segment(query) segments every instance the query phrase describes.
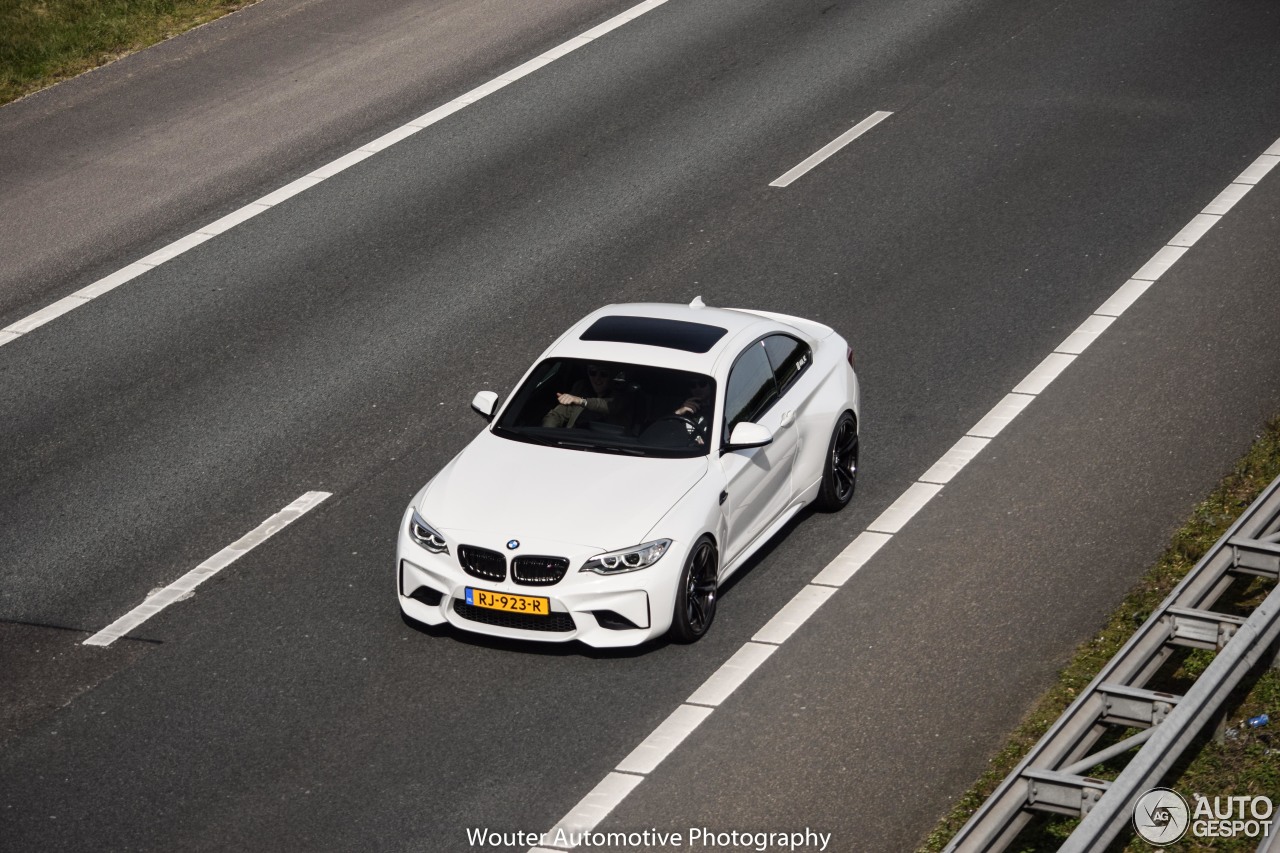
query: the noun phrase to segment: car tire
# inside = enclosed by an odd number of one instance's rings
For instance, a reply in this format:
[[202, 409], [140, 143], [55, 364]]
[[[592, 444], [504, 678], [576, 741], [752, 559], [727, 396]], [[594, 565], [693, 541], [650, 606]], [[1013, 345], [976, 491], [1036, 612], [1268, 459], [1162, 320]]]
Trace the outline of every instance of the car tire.
[[691, 643], [705, 635], [714, 619], [718, 592], [718, 552], [711, 536], [703, 535], [689, 553], [679, 579], [670, 634], [676, 642]]
[[817, 509], [827, 512], [839, 511], [849, 504], [856, 489], [858, 457], [858, 431], [856, 419], [851, 412], [845, 411], [838, 419], [833, 429], [822, 477], [821, 486], [815, 505]]

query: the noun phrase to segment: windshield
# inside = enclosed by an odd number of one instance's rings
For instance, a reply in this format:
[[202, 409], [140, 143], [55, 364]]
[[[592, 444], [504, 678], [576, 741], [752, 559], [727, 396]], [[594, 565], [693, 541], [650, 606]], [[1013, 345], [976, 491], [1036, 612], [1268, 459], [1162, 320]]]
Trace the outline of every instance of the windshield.
[[511, 439], [581, 450], [651, 456], [703, 456], [708, 452], [715, 399], [715, 382], [705, 375], [669, 369], [612, 362], [591, 362], [579, 359], [559, 358], [541, 362], [516, 392], [493, 429], [494, 434]]

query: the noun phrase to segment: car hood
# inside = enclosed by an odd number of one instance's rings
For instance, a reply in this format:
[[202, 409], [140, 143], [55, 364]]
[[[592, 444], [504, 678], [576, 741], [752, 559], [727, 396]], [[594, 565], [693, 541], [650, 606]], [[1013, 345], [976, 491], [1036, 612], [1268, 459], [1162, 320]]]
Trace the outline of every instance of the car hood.
[[427, 522], [452, 535], [471, 534], [478, 544], [504, 542], [509, 539], [550, 540], [609, 551], [640, 543], [657, 522], [705, 475], [708, 467], [707, 457], [681, 458], [642, 457], [542, 446], [499, 437], [485, 430], [435, 476], [416, 505]]

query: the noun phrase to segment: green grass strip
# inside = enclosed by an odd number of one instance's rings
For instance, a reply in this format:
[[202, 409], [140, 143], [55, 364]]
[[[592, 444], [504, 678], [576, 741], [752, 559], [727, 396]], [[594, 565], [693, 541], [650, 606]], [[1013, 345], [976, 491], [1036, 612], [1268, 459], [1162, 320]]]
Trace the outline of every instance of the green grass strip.
[[[1247, 454], [1211, 495], [1196, 506], [1190, 519], [1175, 535], [1169, 548], [1131, 591], [1097, 636], [1081, 645], [1054, 685], [1043, 695], [990, 762], [989, 768], [929, 835], [919, 853], [939, 852], [1087, 685], [1266, 486], [1280, 474], [1280, 418], [1272, 418]], [[1276, 798], [1280, 791], [1280, 673], [1273, 669], [1262, 672], [1228, 699], [1225, 737], [1220, 744], [1208, 732], [1202, 735], [1167, 782], [1185, 796], [1200, 792], [1209, 797], [1254, 794]], [[1020, 851], [1055, 850], [1064, 841], [1079, 819], [1036, 817], [1010, 850]], [[1206, 839], [1197, 843], [1189, 836], [1169, 850], [1227, 852], [1256, 850], [1259, 839]], [[1212, 661], [1212, 652], [1190, 652], [1168, 679], [1172, 682], [1191, 680]], [[1237, 603], [1247, 609], [1274, 586], [1260, 579], [1241, 593]], [[1123, 836], [1111, 849], [1146, 853], [1153, 847]], [[1265, 712], [1273, 718], [1268, 727], [1249, 729], [1242, 721]], [[1087, 775], [1112, 779], [1128, 756]]]
[[0, 0], [0, 105], [213, 20], [257, 0]]

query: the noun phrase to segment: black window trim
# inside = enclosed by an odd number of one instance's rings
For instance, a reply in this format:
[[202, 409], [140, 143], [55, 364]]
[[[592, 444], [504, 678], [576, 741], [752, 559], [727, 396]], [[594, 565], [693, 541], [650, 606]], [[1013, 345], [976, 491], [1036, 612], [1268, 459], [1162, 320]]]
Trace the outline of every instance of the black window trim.
[[[734, 372], [742, 358], [754, 347], [762, 344], [764, 339], [776, 333], [770, 332], [759, 337], [742, 349], [735, 358], [726, 376], [725, 387], [721, 409], [721, 434], [720, 451], [722, 455], [727, 451], [730, 430], [727, 415], [727, 407], [730, 383]], [[783, 392], [779, 390], [773, 397], [771, 401], [754, 415], [758, 419], [769, 412], [783, 396]], [[769, 366], [775, 389], [778, 391], [777, 376], [765, 350], [766, 362]]]
[[[784, 387], [779, 385], [778, 400], [785, 395], [813, 365], [813, 347], [806, 341], [785, 332], [773, 332], [762, 336], [759, 340], [762, 341], [771, 337], [786, 337], [803, 346], [806, 352], [807, 360], [804, 366], [793, 375]], [[770, 361], [771, 368], [774, 372], [776, 383], [778, 372]]]
[[762, 335], [741, 350], [735, 358], [726, 376], [725, 389], [721, 406], [721, 434], [720, 451], [722, 455], [727, 451], [729, 436], [729, 427], [726, 411], [729, 383], [739, 362], [753, 346], [760, 345], [767, 338], [779, 336], [788, 338], [804, 346], [807, 352], [808, 360], [804, 366], [792, 376], [784, 388], [779, 385], [777, 372], [768, 356], [767, 348], [764, 348], [777, 393], [770, 402], [754, 415], [757, 419], [765, 415], [797, 384], [799, 380], [812, 366], [814, 362], [812, 345], [800, 338], [782, 331], [772, 331]]

